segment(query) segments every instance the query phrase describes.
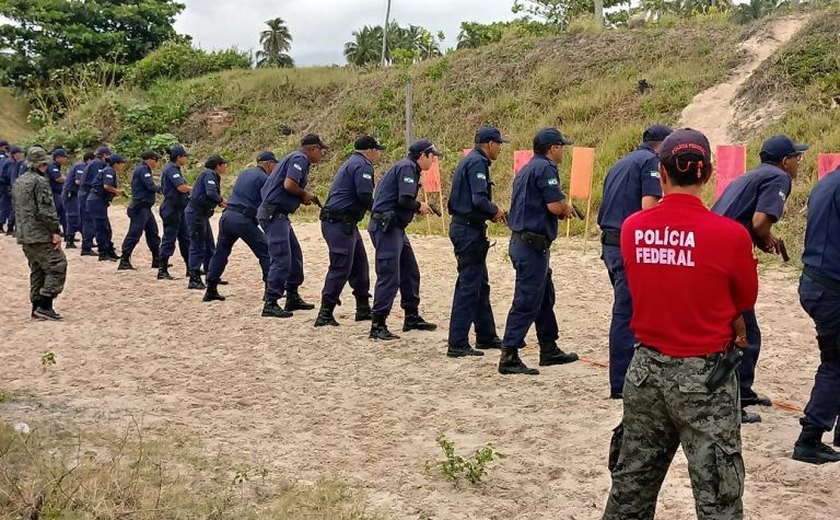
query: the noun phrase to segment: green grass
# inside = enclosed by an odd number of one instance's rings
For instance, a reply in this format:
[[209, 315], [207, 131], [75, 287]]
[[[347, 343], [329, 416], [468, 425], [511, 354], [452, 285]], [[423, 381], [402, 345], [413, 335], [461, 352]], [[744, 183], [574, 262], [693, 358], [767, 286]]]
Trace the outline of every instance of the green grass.
[[14, 98], [9, 89], [0, 87], [0, 138], [13, 143], [18, 143], [30, 137], [33, 131], [27, 121], [27, 109], [25, 105], [18, 100]]

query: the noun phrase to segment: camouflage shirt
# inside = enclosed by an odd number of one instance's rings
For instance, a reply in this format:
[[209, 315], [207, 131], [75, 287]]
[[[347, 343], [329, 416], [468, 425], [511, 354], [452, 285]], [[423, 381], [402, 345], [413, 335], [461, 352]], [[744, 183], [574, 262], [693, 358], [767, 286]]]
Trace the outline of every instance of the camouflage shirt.
[[12, 194], [16, 220], [16, 239], [19, 244], [27, 244], [48, 243], [52, 241], [52, 235], [60, 233], [59, 222], [49, 182], [45, 174], [29, 168], [14, 184]]

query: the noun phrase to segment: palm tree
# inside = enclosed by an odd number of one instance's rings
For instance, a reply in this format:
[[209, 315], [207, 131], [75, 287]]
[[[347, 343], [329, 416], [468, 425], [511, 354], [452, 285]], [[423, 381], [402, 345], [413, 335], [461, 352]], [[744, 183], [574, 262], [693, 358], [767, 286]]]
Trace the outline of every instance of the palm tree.
[[262, 46], [262, 50], [257, 51], [257, 67], [293, 67], [294, 64], [292, 58], [287, 54], [291, 47], [292, 37], [286, 23], [283, 19], [279, 17], [265, 22], [269, 29], [261, 32], [260, 37], [260, 43]]
[[365, 26], [360, 30], [352, 32], [354, 40], [346, 43], [344, 47], [344, 55], [350, 65], [363, 66], [375, 64], [381, 62], [381, 50], [380, 46], [383, 32], [381, 26]]

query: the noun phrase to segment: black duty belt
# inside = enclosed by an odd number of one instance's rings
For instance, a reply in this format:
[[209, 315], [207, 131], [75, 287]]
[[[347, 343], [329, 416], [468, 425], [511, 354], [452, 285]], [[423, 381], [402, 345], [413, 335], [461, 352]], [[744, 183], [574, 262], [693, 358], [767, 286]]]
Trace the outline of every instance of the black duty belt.
[[288, 219], [288, 213], [282, 210], [281, 206], [275, 204], [265, 203], [265, 205], [268, 217], [271, 218], [277, 216]]
[[388, 231], [393, 225], [404, 230], [408, 224], [403, 222], [395, 211], [383, 212], [385, 213], [375, 212], [371, 213], [371, 219], [377, 222], [381, 225], [382, 231]]
[[637, 344], [637, 348], [642, 348], [656, 352], [663, 355], [667, 355], [675, 360], [682, 359], [700, 358], [699, 359], [714, 361], [718, 359], [723, 352], [716, 352], [704, 355], [693, 356], [689, 356], [685, 358], [680, 358], [666, 354], [662, 352], [658, 348], [648, 345], [641, 343]]
[[227, 205], [225, 209], [227, 212], [227, 210], [239, 213], [253, 219], [257, 218], [257, 211], [252, 208], [248, 208], [236, 205]]
[[609, 246], [620, 246], [620, 238], [621, 232], [614, 230], [606, 230], [602, 232], [601, 239], [601, 244]]
[[803, 273], [815, 282], [833, 293], [840, 294], [840, 281], [839, 281], [824, 274], [816, 268], [805, 265], [803, 271]]
[[359, 220], [356, 215], [343, 212], [334, 212], [322, 207], [318, 218], [322, 221], [334, 223], [357, 224]]
[[456, 224], [462, 225], [476, 229], [482, 231], [486, 229], [485, 221], [461, 215], [452, 215], [452, 222]]
[[512, 236], [522, 241], [522, 242], [538, 252], [545, 252], [549, 250], [552, 242], [547, 236], [541, 234], [525, 231], [527, 232], [513, 232]]

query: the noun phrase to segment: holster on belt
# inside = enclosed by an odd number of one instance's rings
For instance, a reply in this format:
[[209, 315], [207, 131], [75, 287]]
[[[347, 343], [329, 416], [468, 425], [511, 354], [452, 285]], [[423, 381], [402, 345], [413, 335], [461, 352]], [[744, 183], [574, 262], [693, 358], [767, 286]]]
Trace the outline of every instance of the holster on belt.
[[606, 230], [602, 232], [601, 238], [601, 242], [603, 245], [620, 247], [620, 231], [610, 230]]
[[712, 392], [716, 391], [729, 379], [732, 374], [740, 365], [744, 356], [744, 349], [738, 346], [733, 342], [729, 342], [722, 353], [718, 356], [714, 368], [709, 374], [705, 382], [705, 386]]
[[266, 203], [266, 208], [269, 219], [280, 216], [279, 217], [288, 219], [288, 215], [282, 211], [282, 209], [280, 205]]
[[228, 210], [239, 213], [248, 217], [252, 219], [257, 219], [257, 211], [251, 208], [247, 208], [235, 205], [230, 205], [230, 204], [226, 206], [225, 211], [229, 211]]
[[371, 218], [377, 222], [381, 228], [383, 232], [386, 232], [393, 226], [401, 227], [399, 218], [396, 212], [392, 211], [381, 213], [372, 213]]
[[484, 219], [478, 218], [471, 216], [456, 214], [452, 214], [452, 222], [458, 224], [473, 228], [480, 231], [484, 231], [486, 229], [486, 225]]
[[527, 232], [517, 232], [513, 233], [514, 236], [519, 238], [522, 242], [536, 251], [541, 253], [549, 250], [551, 246], [551, 242], [547, 236], [541, 234], [525, 231]]

